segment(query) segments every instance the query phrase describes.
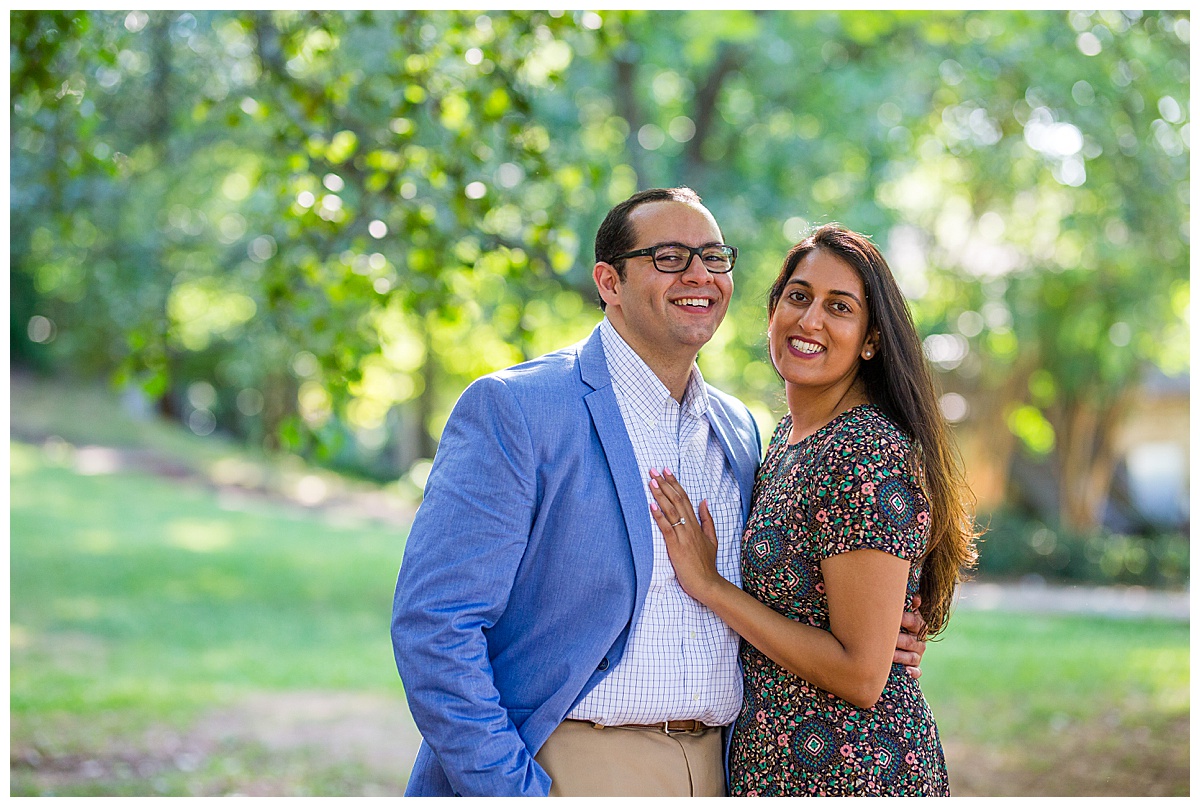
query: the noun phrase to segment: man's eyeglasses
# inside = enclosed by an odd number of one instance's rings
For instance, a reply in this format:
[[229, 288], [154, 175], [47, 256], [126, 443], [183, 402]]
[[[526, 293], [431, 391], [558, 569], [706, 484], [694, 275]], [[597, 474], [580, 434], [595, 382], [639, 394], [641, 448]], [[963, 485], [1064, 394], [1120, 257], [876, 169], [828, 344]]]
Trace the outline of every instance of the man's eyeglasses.
[[727, 273], [732, 270], [737, 258], [737, 248], [723, 244], [710, 244], [694, 248], [680, 243], [666, 243], [613, 256], [612, 261], [628, 258], [644, 256], [651, 257], [656, 270], [665, 273], [680, 273], [685, 271], [690, 264], [693, 256], [699, 256], [704, 267], [711, 273]]

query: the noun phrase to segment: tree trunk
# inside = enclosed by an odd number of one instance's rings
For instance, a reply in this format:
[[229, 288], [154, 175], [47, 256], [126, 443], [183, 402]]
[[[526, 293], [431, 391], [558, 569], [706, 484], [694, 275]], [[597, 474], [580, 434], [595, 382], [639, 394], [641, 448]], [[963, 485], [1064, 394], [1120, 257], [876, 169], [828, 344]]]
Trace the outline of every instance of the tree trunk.
[[149, 104], [147, 127], [145, 140], [158, 148], [160, 156], [165, 156], [171, 125], [171, 103], [172, 47], [170, 39], [170, 29], [173, 13], [162, 12], [152, 15], [153, 22], [149, 28], [153, 66], [152, 97]]
[[717, 101], [724, 83], [742, 64], [745, 54], [742, 48], [725, 41], [721, 46], [709, 72], [695, 94], [692, 119], [695, 126], [695, 132], [684, 151], [684, 163], [682, 167], [682, 174], [686, 182], [694, 188], [704, 184], [704, 171], [706, 163], [703, 156], [703, 144], [710, 137], [717, 114]]
[[1119, 458], [1116, 451], [1117, 431], [1129, 409], [1131, 396], [1128, 390], [1122, 390], [1111, 402], [1103, 402], [1107, 396], [1097, 390], [1091, 390], [1092, 394], [1079, 397], [1065, 403], [1054, 424], [1058, 437], [1060, 518], [1063, 525], [1078, 533], [1091, 532], [1101, 525], [1108, 497]]
[[418, 425], [418, 457], [433, 458], [439, 442], [431, 435], [429, 427], [432, 419], [435, 401], [436, 379], [436, 367], [433, 359], [434, 351], [430, 330], [426, 327], [423, 335], [425, 350], [425, 358], [422, 368], [423, 389], [416, 402]]
[[1003, 412], [998, 409], [979, 418], [974, 428], [955, 432], [963, 462], [967, 483], [975, 500], [976, 507], [979, 512], [992, 512], [1004, 504], [1008, 488], [1010, 463], [1015, 443], [1015, 437], [1005, 423]]
[[630, 161], [637, 178], [636, 187], [642, 189], [641, 183], [647, 172], [644, 159], [644, 153], [637, 137], [638, 131], [642, 123], [642, 115], [638, 104], [634, 87], [637, 70], [637, 58], [641, 48], [634, 43], [628, 41], [615, 52], [613, 61], [616, 111], [626, 120], [629, 130], [627, 137], [627, 151], [630, 157]]
[[290, 375], [284, 371], [276, 371], [268, 374], [263, 380], [263, 404], [262, 415], [264, 434], [264, 448], [271, 453], [281, 449], [280, 431], [285, 419], [297, 413], [297, 398], [298, 386]]
[[991, 512], [1001, 507], [1008, 498], [1012, 459], [1017, 439], [1006, 423], [1007, 410], [1011, 403], [1023, 399], [1033, 365], [1026, 361], [1014, 366], [998, 388], [977, 388], [968, 394], [972, 410], [969, 427], [955, 430], [968, 484], [974, 497], [977, 511], [981, 513]]

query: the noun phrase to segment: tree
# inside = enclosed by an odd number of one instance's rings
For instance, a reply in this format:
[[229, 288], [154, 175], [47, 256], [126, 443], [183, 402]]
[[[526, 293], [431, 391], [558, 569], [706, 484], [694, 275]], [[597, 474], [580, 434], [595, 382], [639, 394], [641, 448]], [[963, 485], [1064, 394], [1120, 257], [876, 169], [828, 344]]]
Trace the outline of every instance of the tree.
[[993, 460], [975, 464], [975, 481], [987, 506], [996, 506], [1005, 492], [1009, 457], [1016, 446], [1056, 459], [1062, 521], [1081, 531], [1096, 525], [1115, 467], [1114, 437], [1131, 391], [1148, 364], [1175, 374], [1186, 368], [1187, 236], [1187, 17], [1171, 13], [731, 12], [620, 14], [608, 35], [622, 89], [613, 112], [624, 119], [631, 161], [641, 184], [668, 184], [680, 177], [702, 177], [728, 238], [744, 246], [738, 284], [754, 291], [737, 299], [707, 365], [719, 380], [764, 401], [775, 382], [769, 372], [750, 372], [761, 357], [762, 291], [775, 268], [766, 256], [779, 256], [809, 223], [835, 219], [876, 236], [901, 274], [929, 352], [949, 389], [969, 397], [975, 411], [959, 425], [971, 454]]
[[[60, 335], [112, 332], [102, 343], [126, 345], [117, 355], [90, 356], [61, 339], [62, 352], [122, 380], [139, 378], [150, 393], [167, 401], [184, 397], [193, 382], [229, 398], [236, 396], [267, 416], [266, 437], [278, 434], [294, 449], [315, 433], [328, 456], [345, 429], [378, 430], [392, 406], [416, 400], [424, 457], [432, 454], [431, 433], [458, 390], [438, 391], [445, 379], [467, 378], [521, 358], [545, 340], [538, 334], [577, 319], [583, 307], [575, 295], [560, 295], [577, 246], [569, 212], [590, 200], [582, 187], [583, 171], [559, 157], [545, 126], [530, 115], [530, 98], [570, 64], [575, 23], [568, 15], [429, 12], [343, 14], [164, 13], [50, 18], [19, 14], [15, 36], [57, 38], [72, 19], [84, 19], [75, 54], [51, 59], [45, 72], [14, 75], [14, 97], [48, 98], [64, 75], [72, 76], [96, 121], [74, 120], [70, 133], [82, 140], [115, 137], [130, 141], [96, 172], [95, 187], [76, 181], [83, 193], [64, 208], [63, 217], [86, 220], [94, 237], [78, 254], [64, 255], [58, 234], [71, 230], [69, 221], [44, 228], [45, 255], [34, 250], [22, 272], [46, 274], [51, 265], [72, 265], [78, 274], [78, 296], [52, 311]], [[61, 162], [52, 155], [27, 177], [32, 189]], [[82, 268], [101, 255], [112, 272]], [[101, 54], [122, 54], [107, 74]], [[137, 104], [143, 86], [156, 104]]]
[[[930, 268], [939, 303], [926, 314], [942, 336], [935, 346], [954, 378], [980, 406], [974, 438], [996, 461], [1004, 464], [1013, 433], [1034, 453], [1054, 456], [1062, 523], [1081, 532], [1098, 525], [1117, 462], [1115, 438], [1132, 393], [1148, 365], [1174, 374], [1186, 369], [1186, 302], [1188, 296], [1186, 90], [1188, 54], [1185, 20], [1169, 13], [1075, 12], [1063, 23], [1047, 24], [1046, 15], [972, 15], [973, 44], [959, 59], [940, 65], [947, 80], [920, 146], [930, 156], [882, 188], [880, 195], [905, 216]], [[1066, 51], [1070, 59], [1038, 59], [1033, 54]], [[994, 69], [967, 71], [962, 63], [989, 64]]]

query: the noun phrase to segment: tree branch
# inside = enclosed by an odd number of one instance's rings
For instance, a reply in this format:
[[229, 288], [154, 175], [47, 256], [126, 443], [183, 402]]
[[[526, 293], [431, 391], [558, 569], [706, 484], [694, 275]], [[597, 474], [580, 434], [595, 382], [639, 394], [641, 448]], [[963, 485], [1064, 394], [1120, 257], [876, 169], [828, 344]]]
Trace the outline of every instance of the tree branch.
[[693, 121], [696, 127], [694, 136], [688, 143], [684, 153], [684, 175], [691, 180], [698, 177], [704, 164], [703, 145], [711, 133], [716, 117], [719, 94], [726, 80], [739, 69], [746, 57], [746, 53], [740, 46], [727, 42], [723, 43], [708, 75], [696, 94], [693, 110]]
[[626, 120], [629, 130], [627, 137], [627, 149], [637, 180], [637, 185], [640, 189], [642, 179], [647, 174], [642, 147], [637, 139], [637, 133], [641, 126], [644, 117], [637, 102], [634, 87], [637, 70], [637, 58], [640, 54], [640, 48], [632, 42], [627, 42], [614, 52], [613, 64], [615, 75], [615, 99], [618, 114]]

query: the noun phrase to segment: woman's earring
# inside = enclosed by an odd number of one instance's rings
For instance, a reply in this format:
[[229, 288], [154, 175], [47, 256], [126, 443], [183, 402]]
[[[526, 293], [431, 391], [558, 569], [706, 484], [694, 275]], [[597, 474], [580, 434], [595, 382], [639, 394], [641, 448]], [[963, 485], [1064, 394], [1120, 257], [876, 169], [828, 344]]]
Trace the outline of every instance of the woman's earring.
[[866, 359], [870, 359], [873, 355], [873, 352], [870, 350], [866, 350], [864, 356]]

